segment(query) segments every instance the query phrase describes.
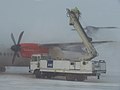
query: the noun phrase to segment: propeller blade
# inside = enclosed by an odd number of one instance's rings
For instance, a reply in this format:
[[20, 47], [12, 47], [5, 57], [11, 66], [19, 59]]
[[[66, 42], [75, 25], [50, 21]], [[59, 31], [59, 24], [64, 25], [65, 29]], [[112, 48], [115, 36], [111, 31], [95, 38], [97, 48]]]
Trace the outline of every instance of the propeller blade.
[[20, 42], [23, 35], [24, 31], [22, 31], [19, 36], [17, 44], [13, 35], [13, 33], [11, 33], [11, 37], [13, 42], [15, 43], [13, 44], [15, 45], [11, 46], [11, 50], [14, 51], [13, 59], [12, 60], [12, 65], [14, 63], [16, 56], [19, 57], [20, 46]]
[[19, 53], [17, 53], [17, 57], [20, 57]]
[[24, 32], [25, 31], [22, 31], [19, 37], [17, 45], [18, 44], [19, 45]]
[[17, 54], [17, 52], [14, 52], [13, 59], [12, 58], [12, 63], [13, 65]]
[[16, 43], [13, 33], [11, 33], [11, 38], [14, 44], [15, 46], [16, 44]]

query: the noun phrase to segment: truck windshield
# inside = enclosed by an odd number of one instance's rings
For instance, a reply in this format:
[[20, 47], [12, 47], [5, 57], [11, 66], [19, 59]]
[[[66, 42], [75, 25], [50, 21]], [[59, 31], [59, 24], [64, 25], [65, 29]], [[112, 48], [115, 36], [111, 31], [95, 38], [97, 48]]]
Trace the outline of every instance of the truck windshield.
[[48, 56], [41, 56], [41, 60], [47, 60], [48, 58]]
[[32, 59], [32, 61], [37, 61], [37, 57], [35, 56], [33, 56]]

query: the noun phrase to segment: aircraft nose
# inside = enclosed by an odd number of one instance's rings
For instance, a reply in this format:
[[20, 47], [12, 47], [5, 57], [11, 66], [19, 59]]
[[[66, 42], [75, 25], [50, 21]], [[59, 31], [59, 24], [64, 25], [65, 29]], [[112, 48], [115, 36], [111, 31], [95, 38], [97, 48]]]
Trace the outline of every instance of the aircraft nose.
[[18, 52], [20, 49], [20, 45], [12, 45], [11, 48], [12, 51]]
[[13, 44], [11, 47], [11, 50], [15, 51], [15, 46]]

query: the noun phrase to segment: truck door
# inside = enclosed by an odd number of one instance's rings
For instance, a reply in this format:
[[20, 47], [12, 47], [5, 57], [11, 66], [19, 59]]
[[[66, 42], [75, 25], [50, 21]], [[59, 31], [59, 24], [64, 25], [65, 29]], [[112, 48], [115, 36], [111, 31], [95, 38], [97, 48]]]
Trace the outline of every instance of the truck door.
[[75, 69], [75, 62], [70, 62], [70, 69]]
[[39, 61], [39, 58], [36, 56], [32, 56], [32, 58], [30, 64], [31, 69], [34, 69], [32, 70], [37, 69], [40, 67]]

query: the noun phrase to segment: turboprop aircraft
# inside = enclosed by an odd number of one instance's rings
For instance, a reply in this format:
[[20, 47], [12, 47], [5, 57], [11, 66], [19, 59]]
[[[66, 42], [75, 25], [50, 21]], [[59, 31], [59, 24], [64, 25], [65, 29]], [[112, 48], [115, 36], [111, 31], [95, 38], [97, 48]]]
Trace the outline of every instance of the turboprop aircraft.
[[[17, 43], [16, 43], [13, 33], [11, 33], [11, 38], [14, 44], [14, 45], [11, 46], [11, 48], [2, 46], [0, 44], [0, 72], [5, 72], [5, 66], [29, 66], [30, 58], [32, 54], [48, 54], [54, 58], [65, 58], [65, 53], [64, 51], [70, 52], [74, 52], [73, 56], [71, 57], [74, 57], [75, 52], [79, 52], [81, 54], [85, 52], [83, 47], [84, 47], [82, 43], [78, 42], [64, 43], [53, 43], [45, 44], [29, 43], [20, 43], [23, 35], [24, 31], [22, 31], [19, 36], [18, 41]], [[98, 44], [111, 42], [113, 41], [94, 41], [91, 43], [96, 43]], [[110, 27], [103, 27], [106, 28], [110, 28]], [[116, 27], [112, 27], [111, 28], [115, 28]], [[87, 29], [88, 31], [88, 28], [84, 28]], [[91, 27], [93, 27], [92, 25]], [[69, 58], [68, 56], [67, 58]]]

